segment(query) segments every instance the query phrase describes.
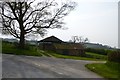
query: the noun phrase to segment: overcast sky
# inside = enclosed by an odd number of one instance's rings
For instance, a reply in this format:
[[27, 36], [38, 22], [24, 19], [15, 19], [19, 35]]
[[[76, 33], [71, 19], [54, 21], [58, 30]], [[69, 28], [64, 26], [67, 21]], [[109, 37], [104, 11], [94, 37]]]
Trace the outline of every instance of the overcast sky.
[[113, 47], [116, 46], [117, 48], [118, 44], [118, 0], [73, 0], [76, 1], [78, 5], [75, 10], [70, 13], [65, 19], [66, 24], [65, 26], [69, 28], [66, 30], [60, 30], [56, 29], [52, 30], [49, 30], [47, 36], [44, 37], [47, 37], [53, 35], [54, 35], [63, 40], [68, 41], [70, 40], [71, 36], [76, 36], [74, 35], [86, 37], [90, 40], [90, 42], [96, 43], [100, 43], [105, 45], [109, 45]]
[[[65, 18], [66, 25], [64, 26], [69, 28], [67, 30], [55, 29], [50, 29], [48, 30], [48, 34], [45, 36], [43, 37], [45, 38], [53, 35], [59, 38], [64, 41], [69, 41], [71, 38], [71, 36], [81, 36], [86, 37], [91, 41], [89, 42], [96, 43], [100, 43], [106, 45], [112, 46], [112, 47], [116, 46], [117, 48], [118, 44], [118, 1], [120, 0], [72, 0], [76, 2], [77, 2], [78, 5], [76, 6], [75, 10], [74, 10], [66, 17]], [[39, 40], [43, 38], [37, 38]]]

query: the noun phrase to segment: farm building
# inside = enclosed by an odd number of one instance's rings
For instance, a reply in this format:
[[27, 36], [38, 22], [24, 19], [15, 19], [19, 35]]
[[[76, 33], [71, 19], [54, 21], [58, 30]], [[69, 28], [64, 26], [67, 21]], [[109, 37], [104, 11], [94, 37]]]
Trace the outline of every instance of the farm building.
[[39, 46], [40, 49], [47, 50], [51, 50], [61, 54], [68, 55], [82, 56], [85, 54], [84, 49], [84, 47], [79, 43], [72, 43], [64, 42], [56, 37], [55, 36], [51, 36], [51, 37], [46, 38], [38, 42]]

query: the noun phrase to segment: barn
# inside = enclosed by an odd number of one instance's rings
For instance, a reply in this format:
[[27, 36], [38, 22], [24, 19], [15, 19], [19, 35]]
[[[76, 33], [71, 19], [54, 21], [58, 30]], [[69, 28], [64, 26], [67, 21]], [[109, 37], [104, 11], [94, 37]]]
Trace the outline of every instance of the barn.
[[49, 50], [54, 51], [61, 54], [65, 55], [80, 56], [84, 56], [85, 54], [84, 48], [83, 45], [82, 45], [79, 43], [73, 43], [65, 42], [54, 36], [49, 36], [51, 37], [48, 37], [40, 41], [38, 41], [39, 47], [40, 49], [45, 50]]

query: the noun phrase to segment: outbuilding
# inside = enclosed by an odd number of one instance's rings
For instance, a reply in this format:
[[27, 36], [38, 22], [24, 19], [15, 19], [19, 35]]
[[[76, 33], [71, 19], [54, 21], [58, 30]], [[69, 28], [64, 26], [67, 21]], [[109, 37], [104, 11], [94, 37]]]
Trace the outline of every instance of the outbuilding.
[[54, 51], [61, 54], [66, 55], [80, 56], [84, 56], [85, 54], [84, 48], [82, 44], [78, 43], [73, 43], [65, 42], [54, 36], [49, 36], [51, 37], [48, 37], [38, 42], [39, 46], [40, 49], [45, 50], [49, 50]]

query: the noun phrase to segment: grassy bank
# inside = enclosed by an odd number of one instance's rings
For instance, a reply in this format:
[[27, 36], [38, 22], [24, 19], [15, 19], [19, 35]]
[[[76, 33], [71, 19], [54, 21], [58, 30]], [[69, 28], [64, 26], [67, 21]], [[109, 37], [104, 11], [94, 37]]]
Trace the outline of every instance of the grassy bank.
[[95, 72], [100, 75], [104, 77], [105, 78], [109, 79], [110, 80], [120, 80], [120, 64], [118, 63], [112, 62], [108, 62], [104, 64], [103, 63], [99, 63], [87, 64], [86, 67], [92, 71]]
[[[97, 56], [96, 58], [96, 56], [92, 56], [95, 54], [93, 53], [87, 53], [88, 56], [88, 54], [92, 57], [86, 57], [74, 56], [62, 55], [62, 54], [51, 51], [46, 51], [44, 52], [54, 57], [58, 58], [69, 59], [82, 60], [106, 60], [104, 58], [100, 58], [98, 59], [97, 57], [101, 57], [102, 56], [98, 55]], [[104, 57], [106, 57], [105, 55]]]
[[10, 54], [21, 55], [35, 56], [42, 56], [40, 52], [35, 46], [29, 45], [29, 47], [25, 49], [20, 49], [17, 47], [12, 43], [6, 42], [2, 42], [2, 53]]

